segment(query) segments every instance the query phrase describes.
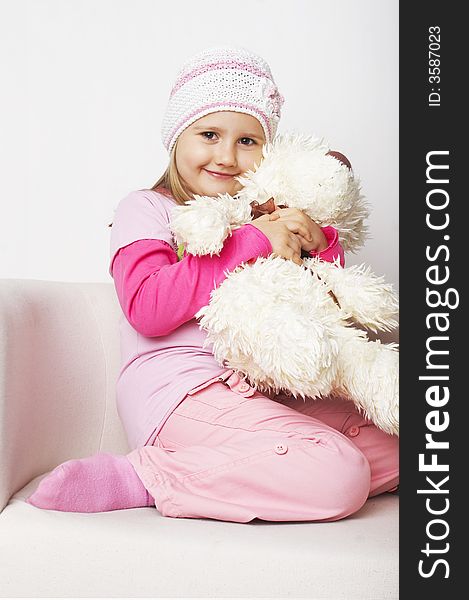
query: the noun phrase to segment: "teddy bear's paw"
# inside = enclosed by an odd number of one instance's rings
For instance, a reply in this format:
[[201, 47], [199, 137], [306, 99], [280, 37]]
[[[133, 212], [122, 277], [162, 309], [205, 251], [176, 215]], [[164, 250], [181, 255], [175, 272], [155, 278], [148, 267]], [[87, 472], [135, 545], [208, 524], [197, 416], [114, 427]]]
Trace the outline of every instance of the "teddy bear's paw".
[[386, 433], [399, 436], [399, 399], [397, 386], [394, 387], [380, 398], [375, 398], [373, 403], [368, 404], [368, 409], [364, 410], [365, 416], [375, 424], [379, 428]]
[[367, 417], [379, 428], [386, 433], [399, 436], [399, 408], [398, 404], [394, 404], [394, 405], [383, 410], [378, 409], [372, 414], [367, 414]]
[[340, 384], [347, 397], [351, 399], [360, 411], [378, 427], [387, 433], [398, 435], [399, 429], [399, 355], [396, 343], [383, 344], [379, 341], [368, 341], [365, 337], [357, 336], [342, 345], [340, 353], [341, 373], [342, 378]]
[[356, 265], [346, 268], [341, 268], [338, 260], [334, 263], [328, 263], [315, 259], [307, 259], [309, 268], [325, 281], [336, 297], [343, 311], [355, 321], [374, 332], [381, 331], [389, 331], [397, 326], [398, 322], [394, 318], [398, 311], [399, 305], [397, 295], [393, 289], [392, 284], [385, 283], [384, 278], [371, 272], [370, 267], [364, 264]]
[[194, 195], [194, 199], [187, 201], [185, 205], [178, 205], [173, 208], [170, 223], [170, 228], [175, 237], [178, 244], [184, 243], [187, 253], [195, 255], [217, 254], [221, 251], [225, 239], [230, 235], [232, 228], [249, 221], [251, 212], [249, 207], [228, 194], [220, 194], [218, 198]]

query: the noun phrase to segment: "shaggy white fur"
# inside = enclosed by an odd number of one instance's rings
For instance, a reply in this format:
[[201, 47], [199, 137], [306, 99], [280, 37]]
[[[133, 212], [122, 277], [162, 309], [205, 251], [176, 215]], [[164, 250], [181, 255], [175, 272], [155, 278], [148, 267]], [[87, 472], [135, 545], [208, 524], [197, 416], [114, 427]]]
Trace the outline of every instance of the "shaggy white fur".
[[[392, 329], [397, 323], [393, 318], [399, 308], [397, 298], [391, 286], [364, 265], [342, 268], [338, 260], [332, 264], [313, 258], [306, 258], [301, 266], [279, 257], [270, 256], [238, 267], [211, 294], [210, 302], [195, 315], [207, 335], [206, 345], [212, 344], [214, 356], [220, 364], [236, 370], [261, 391], [289, 391], [292, 395], [310, 399], [335, 394], [347, 397], [369, 418], [384, 431], [394, 434], [399, 433], [398, 362], [397, 345], [370, 341], [363, 329], [353, 326], [353, 321], [375, 332]], [[359, 181], [347, 167], [334, 157], [327, 155], [329, 148], [323, 141], [311, 136], [291, 133], [279, 136], [271, 143], [264, 146], [261, 164], [237, 179], [244, 185], [238, 195], [219, 194], [218, 199], [199, 196], [174, 210], [170, 227], [179, 243], [185, 243], [187, 252], [194, 254], [218, 254], [231, 230], [251, 221], [251, 202], [263, 203], [273, 196], [276, 203], [302, 210], [321, 226], [331, 225], [338, 230], [341, 243], [345, 250], [355, 252], [363, 245], [366, 234], [365, 219], [368, 215], [368, 208], [360, 191]], [[332, 290], [340, 306], [331, 297]]]

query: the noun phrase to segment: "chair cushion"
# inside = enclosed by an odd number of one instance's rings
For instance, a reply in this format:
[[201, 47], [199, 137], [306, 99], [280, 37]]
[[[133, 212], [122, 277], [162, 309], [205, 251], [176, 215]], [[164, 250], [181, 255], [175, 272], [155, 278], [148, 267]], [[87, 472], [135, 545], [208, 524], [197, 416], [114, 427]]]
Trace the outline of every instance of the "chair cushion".
[[398, 495], [386, 494], [370, 499], [361, 510], [344, 520], [328, 523], [300, 522], [275, 523], [258, 520], [243, 524], [206, 519], [181, 519], [162, 517], [154, 507], [93, 514], [70, 513], [42, 510], [25, 503], [24, 499], [36, 488], [42, 476], [37, 477], [15, 495], [0, 516], [0, 588], [2, 597], [298, 597], [321, 599], [373, 600], [398, 598]]

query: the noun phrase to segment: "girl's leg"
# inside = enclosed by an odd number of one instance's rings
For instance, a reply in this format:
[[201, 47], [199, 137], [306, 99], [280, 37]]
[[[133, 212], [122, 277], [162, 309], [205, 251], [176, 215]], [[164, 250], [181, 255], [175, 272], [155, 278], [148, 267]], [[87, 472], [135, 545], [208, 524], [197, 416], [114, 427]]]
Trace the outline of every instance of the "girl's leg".
[[350, 439], [318, 420], [256, 393], [251, 398], [240, 395], [221, 383], [215, 383], [186, 397], [166, 421], [153, 445], [135, 449], [128, 457], [149, 493], [155, 498], [157, 508], [164, 516], [215, 519], [247, 523], [255, 518], [273, 521], [330, 521], [343, 518], [357, 511], [365, 502], [370, 490], [370, 466], [364, 455]]
[[320, 420], [344, 435], [360, 449], [367, 459], [370, 465], [371, 471], [370, 497], [389, 491], [394, 491], [399, 483], [399, 440], [397, 436], [387, 434], [378, 428], [370, 421], [362, 416], [351, 401], [332, 397], [318, 400], [287, 397], [279, 394], [275, 399], [303, 414]]
[[[126, 457], [101, 453], [90, 458], [67, 461], [42, 480], [37, 490], [27, 501], [42, 508], [80, 512], [93, 512], [153, 505], [147, 489], [152, 492], [162, 513], [168, 516], [208, 517], [245, 522], [257, 517], [269, 520], [333, 520], [342, 518], [358, 510], [368, 494], [374, 495], [388, 489], [393, 477], [397, 483], [397, 465], [392, 469], [390, 457], [397, 457], [397, 440], [379, 432], [344, 402], [295, 402], [296, 410], [256, 393], [253, 402], [218, 383], [208, 389], [187, 397], [167, 421], [155, 442], [156, 447], [136, 450]], [[372, 467], [372, 480], [370, 493], [370, 466]]]

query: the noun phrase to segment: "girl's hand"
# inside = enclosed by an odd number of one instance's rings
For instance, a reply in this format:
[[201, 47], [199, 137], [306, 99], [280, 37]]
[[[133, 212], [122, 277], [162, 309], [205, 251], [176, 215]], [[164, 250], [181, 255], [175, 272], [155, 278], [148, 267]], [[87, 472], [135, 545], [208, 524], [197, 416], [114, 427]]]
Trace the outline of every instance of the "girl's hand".
[[284, 258], [292, 260], [299, 265], [303, 264], [301, 257], [301, 243], [299, 237], [288, 228], [286, 223], [281, 221], [279, 214], [271, 213], [259, 217], [248, 223], [260, 230], [270, 241], [272, 248], [272, 253]]
[[295, 234], [299, 240], [301, 245], [301, 249], [309, 252], [313, 250], [320, 252], [328, 247], [328, 243], [324, 234], [319, 225], [301, 210], [294, 208], [277, 208], [271, 215], [278, 215], [278, 222], [283, 224], [287, 227], [289, 231]]

